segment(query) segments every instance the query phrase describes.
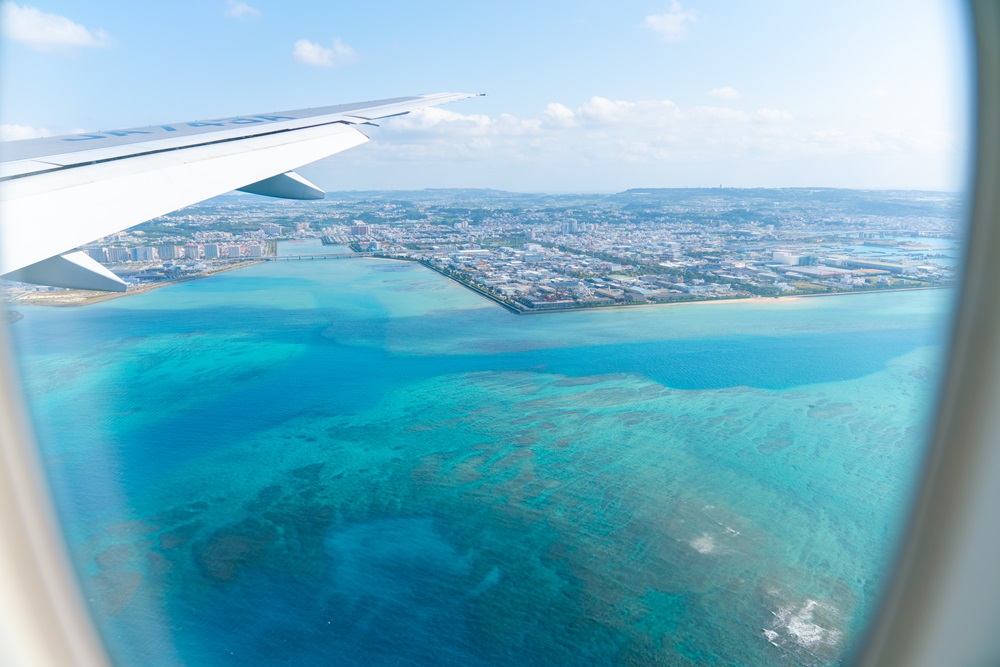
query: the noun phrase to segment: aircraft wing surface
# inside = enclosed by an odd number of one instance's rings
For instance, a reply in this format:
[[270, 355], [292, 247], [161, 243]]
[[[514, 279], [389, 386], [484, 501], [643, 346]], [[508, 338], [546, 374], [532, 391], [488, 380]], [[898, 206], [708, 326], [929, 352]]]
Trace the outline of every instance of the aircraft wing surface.
[[124, 291], [126, 284], [82, 252], [71, 252], [79, 246], [178, 209], [235, 189], [270, 196], [297, 199], [322, 199], [324, 192], [291, 170], [369, 141], [358, 127], [425, 108], [474, 96], [461, 93], [442, 93], [325, 107], [0, 143], [0, 277], [53, 286]]

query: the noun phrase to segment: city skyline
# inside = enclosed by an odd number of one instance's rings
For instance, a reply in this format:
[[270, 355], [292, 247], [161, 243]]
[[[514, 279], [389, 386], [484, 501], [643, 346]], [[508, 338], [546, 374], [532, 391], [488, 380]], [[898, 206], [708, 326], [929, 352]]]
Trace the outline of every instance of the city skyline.
[[621, 9], [565, 3], [507, 8], [469, 7], [454, 3], [391, 8], [376, 20], [363, 8], [301, 3], [289, 9], [271, 2], [222, 2], [122, 9], [104, 1], [80, 7], [68, 2], [4, 3], [4, 89], [0, 109], [5, 139], [263, 112], [444, 90], [484, 92], [489, 96], [394, 119], [371, 131], [374, 142], [303, 170], [319, 186], [333, 190], [441, 187], [491, 187], [530, 192], [609, 192], [635, 187], [729, 186], [738, 187], [812, 186], [957, 190], [964, 188], [967, 74], [963, 70], [962, 17], [955, 7], [928, 0], [869, 7], [858, 2], [806, 9], [781, 1], [762, 8], [692, 2], [630, 3]]

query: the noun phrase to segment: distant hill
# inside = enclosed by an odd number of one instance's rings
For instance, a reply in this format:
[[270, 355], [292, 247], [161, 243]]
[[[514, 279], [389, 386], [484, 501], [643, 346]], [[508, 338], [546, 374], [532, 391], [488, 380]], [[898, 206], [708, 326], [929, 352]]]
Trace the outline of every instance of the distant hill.
[[[961, 218], [964, 199], [960, 193], [896, 190], [861, 190], [826, 188], [634, 188], [614, 194], [574, 193], [565, 194], [513, 192], [489, 188], [429, 188], [418, 190], [360, 190], [327, 192], [326, 205], [342, 202], [378, 202], [475, 208], [508, 207], [512, 208], [567, 207], [598, 204], [639, 212], [655, 209], [682, 209], [714, 219], [720, 213], [730, 213], [724, 217], [766, 220], [778, 213], [782, 217], [798, 214], [816, 219], [828, 219], [839, 216], [925, 217], [953, 220]], [[323, 206], [321, 202], [300, 203], [265, 199], [245, 194], [227, 194], [200, 205], [236, 203], [290, 210], [296, 206], [315, 208]]]
[[645, 204], [650, 205], [701, 205], [710, 204], [720, 208], [775, 209], [789, 210], [797, 208], [805, 212], [821, 209], [827, 214], [894, 216], [909, 216], [918, 215], [954, 218], [960, 214], [964, 199], [960, 194], [943, 192], [896, 190], [863, 190], [824, 188], [754, 188], [750, 189], [726, 188], [634, 188], [608, 197], [613, 201], [625, 205]]

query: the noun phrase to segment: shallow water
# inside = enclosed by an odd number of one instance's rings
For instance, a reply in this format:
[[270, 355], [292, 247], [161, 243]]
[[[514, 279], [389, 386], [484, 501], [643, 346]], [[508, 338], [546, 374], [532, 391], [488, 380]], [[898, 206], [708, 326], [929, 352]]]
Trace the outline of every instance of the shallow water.
[[14, 332], [46, 461], [85, 585], [111, 650], [122, 664], [469, 665], [840, 665], [874, 600], [923, 444], [951, 293], [941, 291], [514, 316], [416, 264], [354, 259], [264, 264], [84, 308], [26, 309]]

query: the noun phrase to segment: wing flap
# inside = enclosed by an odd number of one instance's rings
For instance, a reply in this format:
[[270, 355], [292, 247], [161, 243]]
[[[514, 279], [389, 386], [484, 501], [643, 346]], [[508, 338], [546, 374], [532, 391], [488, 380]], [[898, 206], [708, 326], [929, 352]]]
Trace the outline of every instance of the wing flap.
[[300, 175], [294, 172], [286, 172], [237, 189], [243, 192], [271, 197], [298, 200], [313, 200], [325, 198], [325, 192]]
[[126, 291], [128, 285], [120, 278], [81, 251], [51, 257], [3, 276], [7, 279], [41, 285], [88, 290], [122, 292]]

